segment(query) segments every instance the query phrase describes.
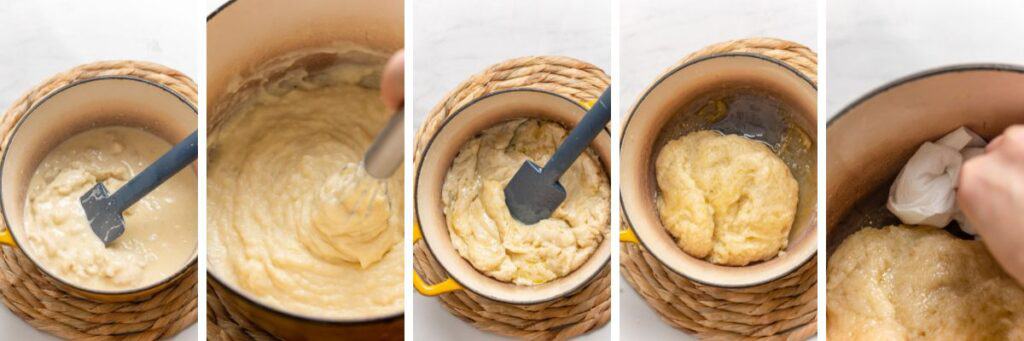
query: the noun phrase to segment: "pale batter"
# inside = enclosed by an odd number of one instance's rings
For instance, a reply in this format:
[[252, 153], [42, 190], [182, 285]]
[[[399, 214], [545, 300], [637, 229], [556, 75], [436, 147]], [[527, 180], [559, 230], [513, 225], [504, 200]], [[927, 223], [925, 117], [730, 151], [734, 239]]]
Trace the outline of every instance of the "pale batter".
[[381, 64], [341, 64], [311, 74], [299, 68], [259, 89], [235, 110], [209, 136], [208, 201], [208, 258], [210, 267], [218, 277], [265, 303], [292, 312], [326, 318], [355, 318], [377, 316], [399, 312], [403, 309], [403, 173], [400, 168], [390, 179], [377, 180], [365, 173], [360, 164], [364, 153], [390, 116], [380, 100], [380, 90], [366, 87], [377, 84], [383, 57], [373, 55]]
[[567, 192], [566, 200], [553, 212], [552, 216], [532, 225], [525, 225], [511, 217], [504, 199], [504, 187], [524, 162], [529, 159], [543, 166], [569, 132], [559, 124], [535, 119], [518, 119], [497, 125], [485, 130], [462, 146], [447, 175], [443, 188], [443, 203], [451, 239], [459, 254], [481, 272], [496, 279], [521, 285], [541, 284], [567, 275], [582, 265], [606, 237], [609, 230], [609, 181], [597, 157], [589, 150], [581, 155], [559, 180]]
[[832, 340], [895, 340], [918, 339], [968, 340], [1024, 340], [1024, 290], [1002, 270], [979, 241], [957, 239], [945, 231], [933, 228], [900, 226], [880, 228], [864, 228], [844, 240], [828, 260], [827, 305], [827, 339]]
[[734, 266], [742, 266], [754, 262], [773, 258], [788, 245], [788, 235], [793, 223], [798, 200], [798, 185], [785, 163], [764, 144], [736, 135], [722, 135], [713, 131], [698, 131], [668, 142], [658, 154], [655, 169], [659, 191], [658, 206], [662, 222], [682, 250], [694, 257], [704, 258], [713, 263]]
[[73, 136], [50, 151], [36, 170], [30, 182], [26, 199], [24, 231], [27, 237], [26, 249], [35, 261], [53, 275], [74, 285], [93, 290], [116, 291], [145, 287], [173, 275], [185, 266], [195, 253], [197, 245], [197, 178], [193, 167], [187, 167], [123, 212], [126, 225], [125, 233], [107, 247], [91, 229], [79, 198], [97, 183], [102, 182], [113, 193], [172, 147], [170, 143], [140, 129], [125, 127], [104, 127], [89, 130]]

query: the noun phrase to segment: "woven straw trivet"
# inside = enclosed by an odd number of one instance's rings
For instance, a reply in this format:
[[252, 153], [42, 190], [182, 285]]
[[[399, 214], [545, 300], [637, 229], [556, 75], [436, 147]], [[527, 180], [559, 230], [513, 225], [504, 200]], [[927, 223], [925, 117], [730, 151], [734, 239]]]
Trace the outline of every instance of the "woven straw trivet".
[[[795, 340], [805, 340], [816, 333], [817, 281], [816, 256], [789, 275], [774, 281], [753, 287], [733, 289], [708, 286], [693, 282], [677, 274], [664, 266], [637, 243], [620, 243], [620, 258], [621, 274], [658, 314], [669, 324], [701, 338], [761, 338]], [[816, 82], [816, 54], [808, 48], [793, 42], [769, 38], [755, 38], [730, 41], [709, 46], [684, 58], [677, 66], [698, 58], [715, 54], [734, 52], [756, 53], [783, 61]]]
[[222, 303], [220, 297], [220, 293], [212, 285], [208, 284], [206, 292], [207, 296], [207, 338], [210, 340], [278, 340], [273, 336], [241, 315], [233, 309]]
[[[610, 267], [606, 266], [599, 275], [581, 290], [568, 297], [545, 303], [532, 305], [515, 305], [494, 301], [465, 290], [461, 290], [437, 296], [448, 311], [479, 329], [503, 335], [528, 339], [559, 340], [583, 334], [606, 324], [610, 318]], [[454, 111], [471, 101], [493, 92], [507, 89], [522, 88], [541, 89], [559, 94], [580, 103], [595, 100], [609, 84], [609, 78], [603, 71], [588, 63], [565, 57], [540, 56], [518, 58], [494, 65], [464, 82], [446, 96], [444, 100], [431, 110], [425, 122], [417, 132], [415, 162], [418, 163], [426, 143], [436, 132], [443, 121]], [[425, 244], [421, 241], [414, 245], [415, 269], [427, 283], [438, 283], [448, 276], [430, 253]]]
[[[150, 297], [135, 302], [103, 303], [72, 296], [57, 288], [21, 251], [8, 247], [0, 247], [0, 295], [4, 304], [15, 314], [36, 328], [62, 338], [73, 339], [100, 339], [117, 338], [147, 340], [171, 337], [197, 321], [197, 276], [194, 264], [180, 280]], [[133, 61], [103, 61], [80, 66], [54, 76], [19, 98], [6, 112], [0, 124], [0, 134], [3, 138], [2, 148], [6, 148], [6, 143], [14, 125], [36, 102], [54, 90], [71, 83], [101, 76], [132, 76], [167, 86], [196, 104], [196, 86], [191, 79], [179, 72], [157, 64]]]

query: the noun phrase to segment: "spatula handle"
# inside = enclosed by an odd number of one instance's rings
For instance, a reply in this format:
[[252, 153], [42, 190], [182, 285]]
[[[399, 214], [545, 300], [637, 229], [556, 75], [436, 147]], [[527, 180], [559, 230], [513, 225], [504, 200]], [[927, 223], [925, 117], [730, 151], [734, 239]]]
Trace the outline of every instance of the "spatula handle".
[[118, 212], [122, 212], [182, 169], [196, 160], [198, 151], [198, 131], [195, 131], [150, 165], [140, 173], [131, 179], [111, 196], [112, 207]]
[[568, 136], [557, 149], [551, 158], [542, 168], [542, 175], [547, 182], [556, 183], [563, 173], [568, 169], [591, 142], [604, 128], [610, 119], [610, 100], [611, 96], [609, 87], [602, 94], [594, 105], [590, 108], [582, 119], [572, 130]]

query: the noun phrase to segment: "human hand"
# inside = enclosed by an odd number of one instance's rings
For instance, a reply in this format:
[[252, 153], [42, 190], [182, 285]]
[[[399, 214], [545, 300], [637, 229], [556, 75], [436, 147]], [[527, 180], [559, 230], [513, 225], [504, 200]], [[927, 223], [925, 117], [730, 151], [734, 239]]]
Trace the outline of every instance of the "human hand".
[[404, 50], [399, 50], [389, 59], [384, 68], [381, 79], [381, 97], [387, 108], [391, 111], [397, 111], [404, 105]]
[[1024, 125], [1016, 125], [1009, 128], [987, 146], [984, 154], [965, 162], [960, 172], [958, 199], [959, 206], [978, 233], [994, 257], [1006, 271], [1024, 285]]

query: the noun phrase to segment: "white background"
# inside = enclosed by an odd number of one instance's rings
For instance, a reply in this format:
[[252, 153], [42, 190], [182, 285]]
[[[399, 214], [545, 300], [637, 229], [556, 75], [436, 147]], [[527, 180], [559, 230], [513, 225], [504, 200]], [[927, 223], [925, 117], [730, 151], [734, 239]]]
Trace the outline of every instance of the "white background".
[[829, 1], [827, 8], [827, 86], [826, 111], [830, 117], [858, 98], [874, 89], [898, 78], [932, 68], [959, 63], [990, 62], [1024, 64], [1024, 1], [992, 1], [924, 0], [913, 1], [859, 0], [855, 1]]
[[461, 0], [418, 0], [413, 2], [414, 28], [413, 35], [414, 115], [417, 128], [429, 111], [450, 91], [465, 80], [492, 65], [513, 58], [536, 55], [557, 55], [571, 57], [593, 64], [611, 74], [611, 13], [609, 1], [572, 1], [517, 0], [487, 1]]
[[[416, 127], [422, 122], [426, 114], [450, 91], [463, 81], [490, 66], [511, 58], [535, 55], [559, 55], [571, 57], [592, 63], [611, 75], [611, 16], [610, 3], [606, 1], [567, 1], [523, 0], [485, 1], [418, 0], [413, 3], [413, 71], [414, 81], [413, 110]], [[413, 293], [414, 335], [419, 340], [477, 340], [500, 339], [496, 335], [480, 331], [446, 311], [437, 299]], [[610, 324], [583, 336], [582, 340], [610, 340]]]
[[753, 1], [743, 0], [697, 1], [683, 1], [634, 0], [620, 2], [620, 24], [621, 112], [627, 111], [636, 101], [645, 89], [656, 80], [666, 70], [691, 53], [715, 43], [738, 39], [756, 37], [772, 37], [798, 42], [817, 52], [817, 7], [815, 1], [803, 0]]
[[[817, 9], [815, 1], [801, 0], [752, 1], [746, 0], [673, 2], [669, 1], [641, 0], [637, 1], [622, 1], [620, 6], [620, 66], [621, 90], [620, 113], [627, 111], [636, 101], [645, 89], [667, 69], [689, 54], [714, 43], [750, 37], [773, 37], [797, 42], [817, 51]], [[669, 326], [645, 302], [622, 277], [620, 284], [620, 337], [624, 340], [658, 340], [679, 339], [686, 334]]]
[[[51, 76], [81, 64], [100, 60], [127, 59], [156, 62], [178, 70], [196, 79], [198, 67], [198, 38], [201, 33], [199, 3], [187, 1], [137, 1], [127, 0], [83, 1], [77, 0], [15, 1], [0, 1], [0, 108], [5, 110], [24, 93]], [[54, 338], [50, 335], [36, 330], [13, 314], [5, 306], [0, 309], [0, 330], [5, 340], [32, 340]], [[194, 324], [174, 338], [178, 340], [198, 340], [198, 329]]]

